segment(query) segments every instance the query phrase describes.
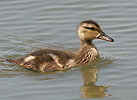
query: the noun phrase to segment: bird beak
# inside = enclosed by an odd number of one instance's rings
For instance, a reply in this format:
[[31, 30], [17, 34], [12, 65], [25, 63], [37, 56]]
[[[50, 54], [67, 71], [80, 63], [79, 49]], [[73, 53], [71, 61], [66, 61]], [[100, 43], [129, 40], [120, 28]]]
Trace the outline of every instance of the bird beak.
[[114, 39], [113, 39], [107, 35], [103, 32], [100, 32], [102, 33], [98, 36], [98, 40], [99, 39], [105, 40], [110, 42], [114, 42]]

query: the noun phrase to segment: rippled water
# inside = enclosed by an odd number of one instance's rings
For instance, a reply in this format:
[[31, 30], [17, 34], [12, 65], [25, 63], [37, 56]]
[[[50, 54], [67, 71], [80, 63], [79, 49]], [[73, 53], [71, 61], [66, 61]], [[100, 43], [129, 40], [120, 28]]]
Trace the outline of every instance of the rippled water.
[[[84, 100], [99, 98], [102, 100], [110, 99], [111, 100], [133, 100], [137, 99], [137, 65], [137, 52], [137, 1], [135, 0], [55, 0], [57, 1], [49, 0], [0, 0], [0, 100], [57, 100]], [[79, 49], [80, 43], [77, 36], [77, 27], [79, 23], [86, 19], [93, 19], [99, 22], [105, 32], [116, 40], [114, 43], [109, 43], [105, 41], [99, 40], [94, 41], [101, 55], [101, 57], [95, 61], [90, 65], [75, 68], [70, 70], [66, 70], [62, 72], [50, 73], [48, 74], [44, 73], [40, 73], [29, 71], [19, 66], [7, 62], [3, 59], [12, 58], [16, 58], [20, 56], [24, 55], [33, 50], [47, 47], [63, 49], [75, 51], [75, 50]]]

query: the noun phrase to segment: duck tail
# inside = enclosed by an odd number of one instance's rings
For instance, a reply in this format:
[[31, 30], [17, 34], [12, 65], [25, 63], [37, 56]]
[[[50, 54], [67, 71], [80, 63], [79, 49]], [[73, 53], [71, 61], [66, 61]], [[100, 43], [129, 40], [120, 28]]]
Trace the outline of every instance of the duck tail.
[[16, 63], [16, 60], [11, 59], [7, 59], [5, 60], [12, 63]]

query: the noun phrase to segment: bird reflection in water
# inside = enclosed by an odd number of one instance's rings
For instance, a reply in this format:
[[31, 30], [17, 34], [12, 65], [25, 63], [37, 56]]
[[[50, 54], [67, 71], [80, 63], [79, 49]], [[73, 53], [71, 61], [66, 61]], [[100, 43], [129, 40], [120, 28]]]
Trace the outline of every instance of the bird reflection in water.
[[110, 96], [110, 95], [105, 94], [105, 92], [108, 90], [106, 89], [110, 86], [98, 86], [94, 83], [97, 81], [97, 75], [99, 70], [97, 69], [99, 68], [92, 67], [92, 65], [88, 66], [86, 66], [81, 69], [83, 81], [84, 81], [84, 85], [81, 87], [81, 91], [82, 97], [89, 98], [98, 98]]

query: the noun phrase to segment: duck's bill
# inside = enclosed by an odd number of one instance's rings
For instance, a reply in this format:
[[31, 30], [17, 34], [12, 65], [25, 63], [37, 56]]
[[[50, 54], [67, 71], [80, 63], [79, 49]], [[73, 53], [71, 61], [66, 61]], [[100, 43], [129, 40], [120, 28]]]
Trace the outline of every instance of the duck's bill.
[[98, 38], [104, 40], [111, 42], [114, 42], [114, 39], [113, 39], [107, 35], [103, 32]]

